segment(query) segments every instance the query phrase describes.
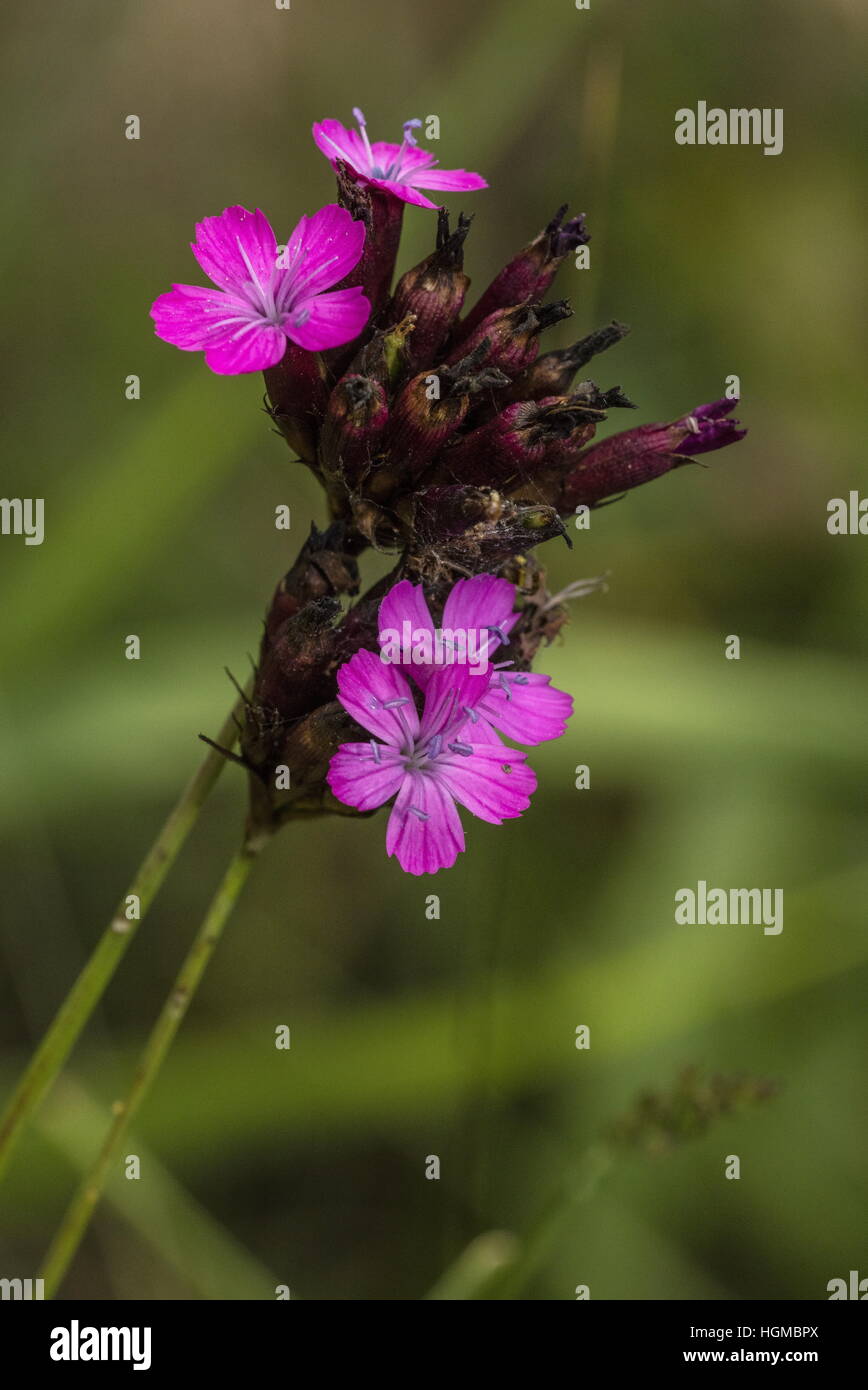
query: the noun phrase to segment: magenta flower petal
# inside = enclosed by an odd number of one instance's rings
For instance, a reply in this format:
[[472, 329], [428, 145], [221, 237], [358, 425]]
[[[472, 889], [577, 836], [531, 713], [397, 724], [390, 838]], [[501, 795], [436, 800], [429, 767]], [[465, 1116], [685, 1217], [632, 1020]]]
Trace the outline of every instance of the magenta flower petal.
[[276, 365], [283, 357], [286, 347], [286, 335], [277, 327], [248, 323], [240, 327], [227, 328], [221, 336], [216, 337], [204, 346], [206, 364], [214, 373], [230, 375], [260, 371]]
[[159, 296], [152, 306], [150, 313], [155, 325], [155, 332], [160, 338], [185, 351], [202, 350], [211, 342], [225, 334], [227, 327], [238, 328], [250, 320], [245, 304], [219, 290], [180, 284], [170, 291]]
[[393, 180], [372, 179], [368, 180], [373, 186], [381, 189], [406, 203], [429, 209], [438, 209], [441, 205], [431, 199], [410, 184]]
[[[409, 623], [411, 636], [415, 634], [430, 633], [433, 645], [434, 624], [429, 611], [422, 586], [416, 586], [407, 580], [402, 580], [387, 593], [381, 602], [378, 615], [379, 641], [382, 650], [386, 643], [397, 642], [399, 649], [403, 643], [405, 623]], [[430, 675], [430, 669], [421, 665], [397, 662], [398, 669], [413, 677], [423, 689]]]
[[319, 149], [333, 163], [338, 159], [350, 165], [357, 173], [361, 171], [368, 158], [368, 152], [359, 132], [344, 127], [342, 123], [333, 118], [327, 118], [321, 122], [315, 123], [312, 128], [313, 137]]
[[[455, 583], [446, 601], [441, 629], [458, 634], [458, 641], [473, 645], [469, 649], [492, 657], [498, 646], [505, 641], [518, 616], [512, 612], [515, 589], [509, 582], [490, 575], [482, 575]], [[435, 648], [435, 627], [421, 587], [402, 579], [382, 600], [379, 612], [379, 642], [384, 651], [394, 650], [396, 642], [403, 656], [406, 636], [411, 650], [415, 641], [424, 634], [430, 634], [432, 653]], [[399, 666], [424, 690], [436, 665], [398, 662]], [[458, 659], [456, 665], [464, 664]]]
[[485, 711], [485, 696], [476, 708], [472, 710], [472, 716], [465, 724], [461, 726], [456, 735], [457, 739], [472, 744], [475, 749], [479, 745], [490, 745], [502, 750], [507, 748], [497, 731], [490, 721]]
[[370, 313], [370, 303], [358, 286], [317, 295], [297, 306], [290, 321], [285, 326], [286, 334], [302, 348], [313, 352], [339, 346], [354, 339], [364, 328]]
[[[494, 673], [485, 696], [477, 707], [478, 714], [506, 736], [520, 743], [533, 745], [562, 736], [573, 710], [572, 697], [550, 685], [550, 677], [541, 673], [516, 673], [503, 671]], [[470, 731], [466, 726], [464, 733], [469, 735]]]
[[389, 629], [400, 632], [405, 621], [409, 622], [413, 630], [434, 632], [434, 625], [424, 594], [423, 585], [414, 585], [406, 578], [394, 585], [384, 597], [380, 604], [378, 618], [379, 629], [381, 633]]
[[444, 757], [438, 770], [439, 779], [452, 796], [477, 817], [494, 824], [500, 824], [503, 820], [518, 817], [529, 807], [531, 795], [537, 786], [536, 775], [525, 763], [526, 754], [522, 751], [486, 744], [472, 744], [472, 757]]
[[361, 726], [387, 743], [399, 748], [417, 737], [420, 725], [410, 686], [404, 676], [394, 667], [383, 663], [375, 653], [362, 649], [338, 670], [338, 700]]
[[342, 745], [331, 761], [327, 781], [335, 796], [343, 802], [361, 811], [370, 811], [382, 805], [397, 793], [404, 779], [405, 771], [397, 749], [388, 745], [380, 746], [375, 755], [370, 743], [350, 743]]
[[676, 452], [681, 455], [694, 456], [717, 450], [745, 437], [747, 431], [738, 428], [738, 421], [726, 419], [738, 404], [738, 399], [723, 398], [717, 401], [699, 406], [680, 423], [688, 423], [691, 433], [676, 446]]
[[443, 627], [484, 632], [492, 628], [493, 650], [497, 648], [497, 631], [502, 632], [504, 640], [514, 624], [518, 615], [513, 613], [515, 587], [507, 581], [490, 575], [480, 575], [469, 579], [459, 580], [453, 587], [446, 601], [443, 618]]
[[431, 190], [448, 191], [473, 191], [483, 189], [489, 186], [485, 179], [478, 174], [460, 169], [449, 170], [436, 168], [432, 168], [411, 176], [410, 182], [416, 186]]
[[417, 771], [406, 776], [389, 818], [386, 837], [386, 854], [396, 856], [402, 869], [413, 875], [430, 874], [452, 866], [465, 845], [463, 829], [453, 799], [437, 778]]
[[293, 279], [295, 302], [301, 302], [332, 288], [356, 267], [364, 249], [365, 227], [363, 222], [354, 220], [348, 211], [336, 204], [329, 204], [309, 217], [303, 216], [294, 230], [279, 264]]
[[224, 290], [235, 290], [251, 282], [266, 286], [274, 275], [277, 258], [277, 242], [269, 221], [260, 210], [251, 212], [239, 204], [228, 208], [220, 215], [206, 218], [196, 225], [197, 240], [192, 243], [192, 250], [201, 267], [213, 282]]
[[425, 700], [420, 729], [421, 738], [431, 740], [436, 734], [445, 739], [456, 733], [467, 721], [468, 716], [473, 721], [475, 714], [475, 708], [485, 696], [488, 686], [488, 674], [475, 672], [467, 664], [437, 666], [430, 674], [425, 687]]
[[373, 142], [371, 146], [372, 166], [374, 172], [378, 168], [384, 171], [400, 168], [402, 182], [408, 182], [407, 176], [433, 167], [437, 162], [436, 157], [431, 152], [407, 143], [401, 146], [388, 142]]

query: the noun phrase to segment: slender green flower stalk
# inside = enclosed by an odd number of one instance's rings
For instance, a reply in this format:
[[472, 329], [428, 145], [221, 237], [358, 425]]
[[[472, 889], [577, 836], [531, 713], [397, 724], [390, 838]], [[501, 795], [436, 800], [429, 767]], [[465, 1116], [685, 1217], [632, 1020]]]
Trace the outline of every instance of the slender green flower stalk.
[[[140, 924], [182, 848], [222, 770], [226, 758], [213, 746], [180, 796], [124, 894], [110, 922], [60, 1008], [9, 1101], [0, 1121], [0, 1180], [4, 1174], [17, 1143], [63, 1067], [78, 1038], [100, 1002]], [[216, 742], [230, 750], [236, 740], [246, 697], [241, 694], [218, 734]], [[138, 918], [127, 918], [127, 907], [131, 897], [138, 899]]]
[[495, 1271], [490, 1282], [477, 1296], [497, 1300], [512, 1300], [521, 1296], [521, 1292], [542, 1266], [564, 1230], [576, 1209], [592, 1199], [613, 1164], [613, 1151], [608, 1145], [597, 1143], [588, 1148], [575, 1167], [565, 1177], [540, 1212], [522, 1245], [519, 1256], [502, 1271]]
[[265, 841], [264, 837], [245, 841], [230, 862], [148, 1039], [127, 1096], [113, 1106], [114, 1119], [94, 1164], [84, 1176], [51, 1244], [41, 1273], [47, 1297], [53, 1297], [77, 1251], [101, 1196], [124, 1137], [158, 1075], [184, 1016], [194, 996], [257, 856]]
[[[642, 1153], [657, 1157], [706, 1133], [717, 1121], [769, 1100], [776, 1094], [776, 1084], [769, 1079], [740, 1074], [706, 1074], [694, 1064], [683, 1069], [674, 1084], [662, 1090], [641, 1093], [629, 1110], [607, 1125], [600, 1138], [587, 1148], [545, 1203], [513, 1258], [500, 1268], [493, 1268], [489, 1277], [475, 1281], [471, 1293], [452, 1293], [445, 1296], [498, 1300], [516, 1300], [547, 1259], [578, 1208], [593, 1199], [614, 1165], [628, 1154]], [[459, 1287], [457, 1279], [448, 1287]], [[462, 1269], [461, 1259], [454, 1268]]]
[[517, 1260], [521, 1247], [517, 1238], [508, 1231], [491, 1231], [478, 1236], [470, 1243], [425, 1296], [425, 1301], [459, 1301], [476, 1299], [486, 1290], [494, 1277], [510, 1269]]

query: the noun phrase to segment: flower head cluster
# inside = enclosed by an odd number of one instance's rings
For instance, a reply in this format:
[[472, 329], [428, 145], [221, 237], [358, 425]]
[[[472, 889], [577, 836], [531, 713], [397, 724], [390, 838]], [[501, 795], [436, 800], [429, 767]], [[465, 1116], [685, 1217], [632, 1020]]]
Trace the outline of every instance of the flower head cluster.
[[[611, 411], [636, 408], [619, 385], [600, 387], [583, 370], [629, 331], [615, 320], [561, 348], [541, 350], [546, 331], [572, 315], [568, 300], [549, 298], [556, 272], [590, 239], [584, 214], [568, 217], [566, 205], [515, 254], [468, 309], [464, 255], [472, 220], [462, 212], [455, 220], [429, 196], [486, 188], [479, 174], [444, 168], [418, 142], [419, 120], [405, 122], [401, 144], [370, 140], [363, 113], [356, 109], [356, 131], [331, 118], [315, 124], [312, 135], [337, 175], [337, 201], [302, 219], [283, 249], [263, 213], [234, 207], [199, 224], [193, 252], [214, 288], [177, 284], [151, 308], [157, 335], [187, 351], [203, 350], [208, 366], [220, 374], [263, 370], [270, 419], [323, 489], [330, 523], [312, 531], [272, 596], [241, 740], [241, 759], [250, 772], [252, 831], [307, 813], [365, 814], [392, 801], [386, 846], [411, 873], [432, 872], [453, 862], [464, 842], [457, 806], [495, 823], [522, 814], [536, 783], [524, 754], [502, 740], [530, 745], [562, 735], [572, 701], [530, 668], [538, 647], [553, 640], [567, 618], [564, 605], [549, 596], [535, 547], [567, 532], [567, 519], [743, 438], [729, 399], [697, 407], [668, 423], [647, 424], [594, 441]], [[406, 205], [437, 211], [431, 254], [394, 280]], [[369, 546], [395, 555], [393, 572], [347, 608], [345, 598], [359, 594], [359, 557]], [[394, 636], [409, 627], [410, 651]]]

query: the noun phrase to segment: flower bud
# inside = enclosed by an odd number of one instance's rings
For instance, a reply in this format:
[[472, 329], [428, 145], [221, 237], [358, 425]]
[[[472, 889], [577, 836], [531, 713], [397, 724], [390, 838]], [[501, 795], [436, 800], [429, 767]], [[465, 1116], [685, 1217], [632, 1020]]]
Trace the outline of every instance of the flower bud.
[[381, 443], [389, 416], [386, 393], [382, 385], [370, 377], [354, 374], [345, 376], [337, 383], [330, 396], [320, 439], [320, 454], [324, 475], [329, 483], [339, 482], [353, 489], [366, 474]]
[[321, 354], [305, 350], [289, 340], [281, 362], [263, 372], [269, 403], [268, 412], [281, 433], [303, 461], [316, 468], [316, 454], [318, 423], [325, 408], [327, 394], [325, 365]]
[[[375, 323], [388, 297], [400, 240], [403, 216], [403, 203], [361, 178], [343, 161], [336, 160], [338, 203], [350, 213], [354, 220], [363, 222], [366, 234], [362, 256], [351, 272], [333, 288], [337, 290], [360, 286], [371, 304], [369, 323]], [[333, 377], [342, 376], [357, 353], [364, 334], [353, 340], [324, 354], [326, 363]]]
[[340, 615], [340, 603], [336, 597], [324, 596], [310, 601], [301, 609], [265, 634], [255, 679], [252, 706], [265, 712], [264, 721], [246, 726], [243, 750], [254, 763], [252, 743], [260, 746], [263, 734], [274, 722], [275, 714], [283, 721], [296, 718], [331, 696], [327, 672], [333, 642], [328, 641], [335, 619]]
[[404, 203], [360, 178], [344, 162], [336, 161], [339, 205], [347, 209], [355, 220], [363, 220], [367, 231], [362, 258], [346, 280], [335, 288], [343, 288], [357, 285], [362, 287], [371, 304], [371, 319], [375, 320], [389, 293], [401, 235]]
[[[251, 767], [248, 833], [271, 832], [295, 816], [320, 813], [325, 811], [349, 814], [349, 809], [333, 797], [325, 780], [329, 763], [341, 744], [354, 737], [356, 727], [353, 720], [335, 699], [306, 714], [288, 728], [282, 725], [266, 762]], [[288, 769], [288, 786], [278, 783], [275, 773], [278, 766]]]
[[726, 418], [738, 401], [726, 399], [698, 407], [693, 413], [668, 424], [651, 424], [611, 436], [581, 453], [563, 483], [558, 507], [564, 515], [582, 504], [592, 506], [692, 461], [695, 456], [724, 447], [743, 438], [747, 431], [738, 428], [738, 422]]
[[[389, 431], [389, 442], [396, 482], [415, 480], [449, 441], [466, 417], [473, 401], [483, 392], [507, 386], [509, 379], [496, 368], [476, 369], [478, 354], [451, 366], [442, 366], [429, 373], [423, 372], [408, 382], [397, 398]], [[375, 496], [386, 496], [381, 487]]]
[[[512, 377], [528, 368], [538, 353], [538, 335], [546, 328], [561, 320], [571, 316], [572, 310], [567, 301], [561, 300], [545, 306], [527, 301], [508, 308], [495, 310], [480, 323], [478, 327], [450, 352], [447, 361], [452, 365], [466, 356], [481, 353], [480, 366], [498, 367]], [[483, 344], [488, 344], [483, 355]]]
[[557, 465], [575, 446], [576, 438], [585, 443], [592, 433], [598, 420], [606, 418], [604, 411], [580, 398], [566, 396], [514, 403], [457, 441], [444, 452], [437, 471], [438, 480], [450, 479], [477, 486], [503, 486], [511, 482], [534, 478], [548, 465]]
[[375, 332], [367, 343], [359, 350], [349, 366], [347, 375], [357, 375], [371, 378], [390, 392], [406, 373], [408, 357], [408, 343], [415, 329], [415, 316], [409, 313], [401, 322]]
[[455, 341], [467, 343], [479, 325], [494, 312], [530, 299], [538, 301], [545, 296], [562, 261], [577, 246], [586, 244], [591, 239], [585, 228], [584, 213], [564, 224], [563, 219], [568, 208], [564, 204], [552, 220], [497, 276], [459, 327]]
[[627, 326], [614, 320], [609, 324], [586, 336], [570, 347], [549, 352], [541, 356], [516, 380], [510, 393], [510, 399], [538, 399], [544, 396], [565, 394], [577, 372], [593, 358], [622, 340], [630, 331]]
[[[545, 467], [534, 476], [544, 495], [548, 496], [548, 488], [543, 482], [559, 480], [572, 468], [580, 452], [594, 436], [597, 426], [607, 419], [607, 412], [613, 408], [636, 408], [618, 386], [601, 391], [592, 380], [580, 383], [566, 399], [574, 421], [573, 427], [567, 431], [559, 431], [546, 452]], [[546, 403], [544, 397], [540, 405]]]
[[314, 599], [358, 592], [359, 578], [358, 566], [354, 558], [346, 550], [346, 527], [338, 521], [321, 533], [313, 522], [310, 533], [292, 567], [282, 579], [275, 590], [265, 621], [265, 632], [262, 645], [264, 651], [286, 619], [296, 614]]
[[682, 418], [669, 428], [687, 431], [677, 444], [679, 453], [691, 457], [722, 448], [745, 437], [747, 430], [738, 428], [739, 421], [726, 418], [738, 403], [738, 398], [730, 399], [724, 398], [715, 402], [699, 406], [689, 415]]
[[514, 502], [496, 490], [452, 485], [426, 488], [404, 499], [398, 506], [411, 545], [408, 570], [423, 580], [436, 580], [446, 564], [473, 574], [485, 568], [494, 570], [511, 558], [546, 540], [567, 533], [554, 507], [538, 504], [526, 505]]
[[417, 266], [406, 272], [397, 285], [389, 312], [389, 321], [396, 322], [412, 312], [416, 319], [414, 333], [408, 345], [408, 364], [410, 370], [418, 370], [422, 363], [436, 361], [437, 356], [460, 312], [470, 280], [463, 270], [463, 247], [472, 219], [461, 214], [455, 231], [450, 234], [448, 211], [444, 208], [438, 212], [437, 249]]

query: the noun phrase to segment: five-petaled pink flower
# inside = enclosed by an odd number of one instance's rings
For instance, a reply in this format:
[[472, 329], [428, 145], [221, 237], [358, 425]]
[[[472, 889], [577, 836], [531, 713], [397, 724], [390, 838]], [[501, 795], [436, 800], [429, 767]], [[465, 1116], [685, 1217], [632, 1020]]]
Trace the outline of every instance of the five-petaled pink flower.
[[[482, 673], [466, 660], [399, 667], [368, 651], [359, 651], [338, 671], [338, 698], [348, 712], [372, 737], [369, 741], [344, 744], [332, 758], [327, 780], [336, 798], [364, 812], [395, 799], [387, 827], [386, 848], [406, 871], [417, 876], [451, 866], [465, 845], [456, 802], [483, 820], [498, 824], [525, 811], [537, 781], [522, 752], [504, 745], [495, 728], [531, 744], [560, 735], [573, 705], [569, 697], [548, 687], [548, 677], [519, 673], [508, 675], [503, 665], [495, 664]], [[441, 632], [462, 633], [462, 652], [495, 649], [506, 641], [517, 616], [512, 613], [514, 589], [508, 582], [484, 575], [456, 583], [447, 599]], [[436, 632], [422, 590], [403, 580], [384, 599], [380, 609], [380, 632], [399, 631], [407, 620], [415, 633]], [[409, 674], [425, 697], [420, 716]]]
[[157, 336], [185, 351], [203, 351], [207, 365], [217, 374], [233, 374], [263, 370], [280, 362], [289, 340], [312, 352], [341, 345], [355, 338], [367, 322], [371, 305], [359, 287], [332, 290], [359, 262], [365, 241], [365, 225], [334, 203], [299, 221], [284, 251], [280, 252], [272, 227], [263, 213], [235, 206], [198, 224], [192, 250], [199, 264], [218, 289], [179, 284], [156, 300], [151, 309]]
[[359, 126], [359, 131], [348, 129], [333, 117], [313, 125], [313, 135], [318, 147], [332, 162], [343, 161], [359, 176], [376, 187], [384, 190], [405, 202], [432, 209], [440, 206], [421, 193], [420, 188], [438, 191], [469, 191], [486, 188], [488, 184], [480, 175], [463, 170], [447, 170], [436, 168], [438, 162], [433, 154], [418, 147], [413, 131], [423, 123], [417, 118], [404, 123], [402, 145], [383, 142], [370, 143], [367, 133], [365, 116], [358, 108], [353, 108], [353, 114]]

